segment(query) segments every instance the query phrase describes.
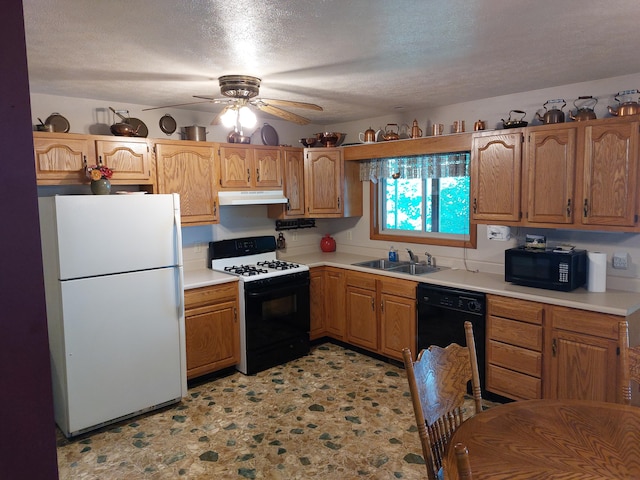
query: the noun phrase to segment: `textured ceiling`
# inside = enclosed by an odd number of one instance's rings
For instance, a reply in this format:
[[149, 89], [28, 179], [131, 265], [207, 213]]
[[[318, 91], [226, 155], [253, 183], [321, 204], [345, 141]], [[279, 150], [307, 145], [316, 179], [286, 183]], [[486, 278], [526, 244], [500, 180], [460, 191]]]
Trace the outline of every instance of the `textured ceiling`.
[[[317, 124], [330, 124], [384, 115], [397, 109], [416, 110], [537, 89], [640, 72], [637, 49], [640, 44], [640, 2], [636, 0], [605, 2], [598, 0], [290, 0], [286, 1], [226, 0], [23, 0], [31, 92], [154, 106], [193, 102], [193, 95], [219, 96], [218, 76], [231, 74], [254, 75], [263, 79], [259, 97], [315, 103], [324, 107], [324, 112], [290, 109]], [[183, 108], [217, 112], [223, 107], [207, 103]]]

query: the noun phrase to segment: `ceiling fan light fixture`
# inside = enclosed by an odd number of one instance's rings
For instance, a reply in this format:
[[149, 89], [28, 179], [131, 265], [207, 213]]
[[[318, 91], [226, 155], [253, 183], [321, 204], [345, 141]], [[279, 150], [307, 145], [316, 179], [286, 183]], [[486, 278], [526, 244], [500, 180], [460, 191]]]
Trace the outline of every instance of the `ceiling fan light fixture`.
[[242, 106], [239, 110], [238, 115], [238, 120], [242, 128], [253, 128], [257, 123], [257, 118], [254, 112], [250, 108], [246, 106]]
[[238, 117], [238, 111], [236, 107], [229, 108], [221, 115], [220, 120], [225, 127], [234, 127], [237, 125]]

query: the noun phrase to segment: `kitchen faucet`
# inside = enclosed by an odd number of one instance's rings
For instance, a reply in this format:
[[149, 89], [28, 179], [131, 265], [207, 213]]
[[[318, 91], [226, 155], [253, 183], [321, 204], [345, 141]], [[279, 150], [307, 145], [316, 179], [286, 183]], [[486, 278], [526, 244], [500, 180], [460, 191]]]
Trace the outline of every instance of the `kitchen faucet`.
[[427, 265], [431, 266], [436, 267], [436, 260], [429, 252], [425, 252], [425, 254], [427, 258]]
[[407, 247], [407, 251], [409, 255], [411, 264], [412, 263], [419, 263], [417, 256], [409, 249]]

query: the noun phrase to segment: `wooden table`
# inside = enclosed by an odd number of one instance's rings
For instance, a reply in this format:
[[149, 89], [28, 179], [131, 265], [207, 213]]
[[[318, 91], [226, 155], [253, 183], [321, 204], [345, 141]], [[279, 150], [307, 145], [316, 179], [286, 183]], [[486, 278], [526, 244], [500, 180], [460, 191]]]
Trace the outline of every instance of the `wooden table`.
[[458, 479], [453, 445], [460, 441], [468, 447], [474, 480], [491, 479], [578, 479], [582, 480], [623, 479], [640, 479], [640, 408], [611, 403], [568, 400], [529, 400], [510, 403], [491, 408], [465, 421], [453, 435], [443, 465], [446, 479]]

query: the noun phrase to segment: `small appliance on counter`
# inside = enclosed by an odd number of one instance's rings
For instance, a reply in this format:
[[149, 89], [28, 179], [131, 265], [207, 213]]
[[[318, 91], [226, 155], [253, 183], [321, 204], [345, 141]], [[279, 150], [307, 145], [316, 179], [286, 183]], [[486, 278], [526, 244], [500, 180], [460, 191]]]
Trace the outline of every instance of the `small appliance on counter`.
[[505, 281], [524, 286], [563, 291], [571, 291], [586, 284], [587, 278], [587, 251], [570, 248], [542, 249], [534, 249], [521, 246], [505, 250]]

